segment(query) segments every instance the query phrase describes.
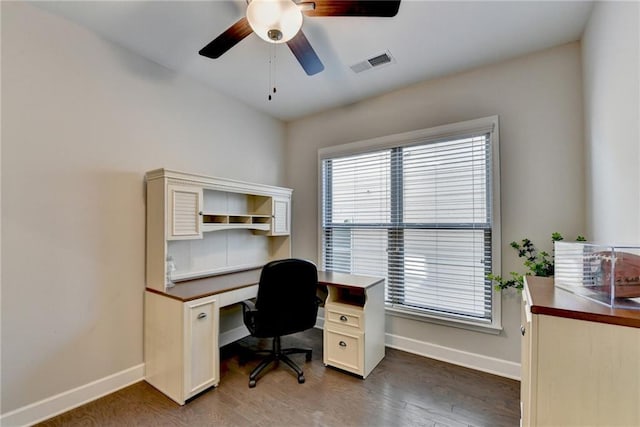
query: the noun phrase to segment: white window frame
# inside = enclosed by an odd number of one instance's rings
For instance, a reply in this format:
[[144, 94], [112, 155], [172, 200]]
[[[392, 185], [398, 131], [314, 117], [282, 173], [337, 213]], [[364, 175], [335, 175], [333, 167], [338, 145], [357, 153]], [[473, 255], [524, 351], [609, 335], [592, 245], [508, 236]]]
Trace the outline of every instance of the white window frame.
[[[325, 159], [358, 154], [401, 146], [405, 146], [448, 138], [464, 137], [481, 132], [491, 133], [492, 155], [492, 268], [494, 274], [500, 274], [501, 270], [500, 164], [499, 155], [499, 116], [490, 116], [482, 118], [413, 131], [391, 135], [318, 149], [318, 264], [324, 270], [323, 247], [323, 231], [322, 220], [323, 216], [322, 183], [322, 163]], [[393, 308], [387, 305], [386, 310], [387, 315], [407, 318], [450, 326], [495, 334], [499, 334], [502, 329], [501, 316], [501, 294], [496, 289], [492, 289], [491, 317], [490, 321], [475, 320], [423, 312], [411, 312], [407, 310]]]

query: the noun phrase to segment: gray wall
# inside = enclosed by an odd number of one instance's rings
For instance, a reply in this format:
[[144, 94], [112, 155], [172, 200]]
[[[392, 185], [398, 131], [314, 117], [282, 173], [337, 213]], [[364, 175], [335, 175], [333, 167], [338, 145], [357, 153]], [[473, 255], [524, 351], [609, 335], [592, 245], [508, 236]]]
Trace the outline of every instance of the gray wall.
[[582, 47], [583, 55], [586, 153], [588, 234], [592, 239], [605, 243], [623, 243], [640, 245], [640, 153], [640, 2], [598, 2], [594, 7], [584, 35]]
[[284, 124], [191, 81], [187, 81], [154, 63], [110, 44], [84, 29], [23, 2], [2, 2], [2, 366], [2, 412], [5, 413], [143, 363], [143, 303], [145, 251], [145, 205], [143, 180], [145, 171], [161, 167], [275, 185], [284, 184]]
[[[555, 230], [572, 237], [585, 232], [584, 213], [583, 136], [580, 44], [572, 43], [509, 61], [445, 78], [425, 82], [343, 108], [339, 108], [289, 123], [287, 129], [286, 169], [288, 186], [294, 188], [293, 211], [293, 251], [298, 256], [318, 260], [318, 205], [317, 152], [319, 148], [391, 134], [494, 115], [500, 116], [500, 134], [503, 273], [522, 270], [522, 265], [508, 243], [528, 236], [541, 247], [551, 249], [550, 236]], [[464, 354], [469, 353], [519, 363], [520, 357], [519, 302], [517, 293], [507, 292], [503, 297], [503, 332], [498, 336], [395, 317], [387, 316], [387, 333], [428, 344], [432, 348], [442, 346]]]

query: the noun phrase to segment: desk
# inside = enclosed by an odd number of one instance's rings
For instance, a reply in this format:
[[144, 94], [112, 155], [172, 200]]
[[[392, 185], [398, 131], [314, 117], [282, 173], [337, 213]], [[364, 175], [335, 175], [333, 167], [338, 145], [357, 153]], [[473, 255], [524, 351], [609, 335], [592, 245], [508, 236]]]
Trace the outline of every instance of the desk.
[[[219, 363], [219, 312], [221, 308], [256, 296], [261, 268], [182, 282], [164, 292], [148, 288], [145, 293], [144, 343], [145, 363], [145, 380], [156, 388], [181, 405], [188, 399], [220, 382]], [[384, 279], [339, 273], [318, 271], [319, 289], [326, 289], [323, 343], [323, 361], [325, 365], [345, 370], [365, 378], [384, 356]]]

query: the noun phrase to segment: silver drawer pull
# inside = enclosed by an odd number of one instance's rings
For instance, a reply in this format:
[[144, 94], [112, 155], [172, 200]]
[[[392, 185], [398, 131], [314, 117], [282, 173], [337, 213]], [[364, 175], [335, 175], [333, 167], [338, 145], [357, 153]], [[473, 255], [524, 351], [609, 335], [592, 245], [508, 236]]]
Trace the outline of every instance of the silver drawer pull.
[[348, 318], [346, 316], [342, 315], [340, 316], [340, 320], [344, 322], [348, 321]]
[[203, 312], [204, 313], [200, 313], [197, 317], [197, 319], [203, 319], [207, 317], [207, 314]]
[[348, 346], [347, 345], [344, 341], [340, 341], [339, 344], [339, 346], [344, 347]]

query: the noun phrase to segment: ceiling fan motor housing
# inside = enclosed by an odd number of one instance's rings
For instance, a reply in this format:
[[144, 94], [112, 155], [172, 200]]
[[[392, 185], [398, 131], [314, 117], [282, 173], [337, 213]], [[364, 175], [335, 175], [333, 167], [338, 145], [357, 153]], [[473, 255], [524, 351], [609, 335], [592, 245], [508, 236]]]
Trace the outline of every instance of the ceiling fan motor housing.
[[303, 19], [302, 12], [296, 3], [291, 0], [252, 0], [249, 4], [247, 8], [246, 16], [250, 26], [257, 35], [265, 41], [273, 43], [283, 43], [289, 41], [297, 34], [301, 27]]
[[282, 39], [284, 37], [283, 36], [282, 32], [278, 29], [270, 29], [267, 31], [267, 35], [269, 39], [275, 42], [276, 42]]

